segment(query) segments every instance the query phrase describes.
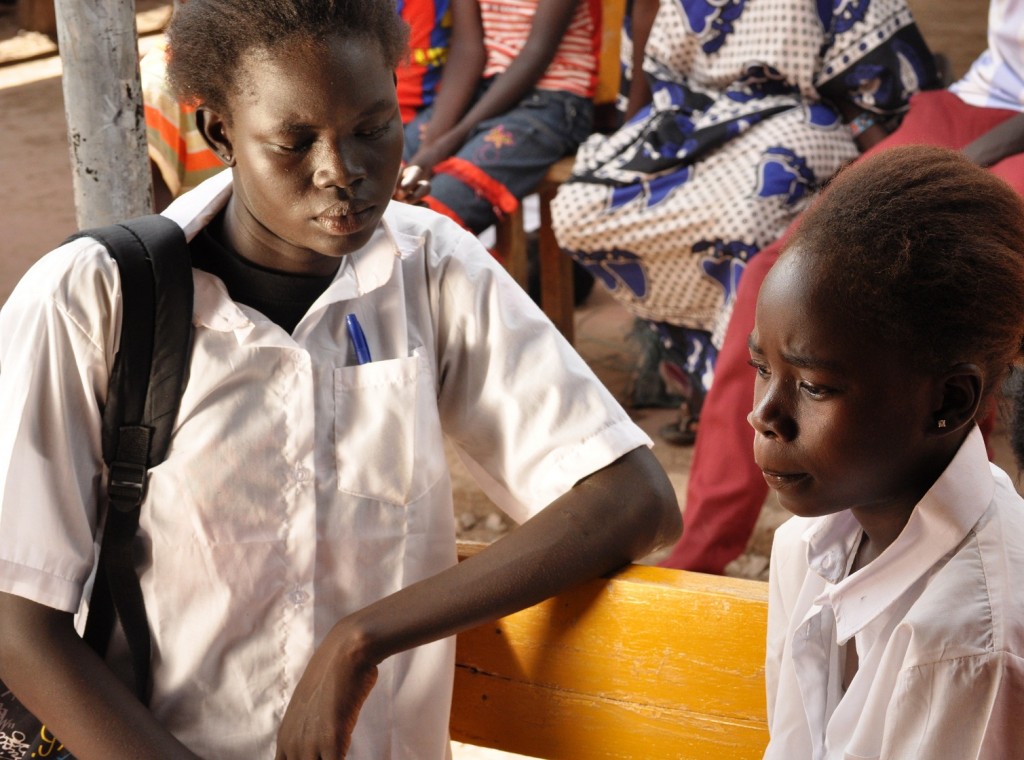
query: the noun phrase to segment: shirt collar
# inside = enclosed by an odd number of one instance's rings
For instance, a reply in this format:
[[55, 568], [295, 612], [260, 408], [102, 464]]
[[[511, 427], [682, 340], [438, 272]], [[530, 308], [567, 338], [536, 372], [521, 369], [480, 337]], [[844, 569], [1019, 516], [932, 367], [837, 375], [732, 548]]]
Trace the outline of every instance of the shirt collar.
[[396, 261], [402, 254], [388, 221], [387, 211], [368, 242], [360, 249], [344, 257], [334, 280], [318, 300], [317, 305], [356, 298], [373, 291], [388, 283], [394, 274]]
[[[416, 246], [416, 239], [394, 232], [389, 217], [399, 213], [392, 201], [368, 243], [360, 249], [344, 258], [332, 283], [319, 298], [310, 311], [337, 301], [352, 299], [370, 292], [386, 284], [394, 274], [396, 258], [405, 258]], [[232, 193], [232, 171], [226, 170], [208, 179], [192, 190], [176, 198], [162, 213], [183, 227], [187, 241], [191, 241], [226, 205]], [[222, 284], [213, 276], [196, 278], [195, 317], [200, 324], [219, 331], [227, 331], [251, 328], [252, 323], [229, 297]]]
[[183, 229], [187, 240], [190, 241], [223, 209], [231, 195], [232, 189], [232, 170], [225, 170], [204, 181], [200, 185], [176, 198], [162, 213], [180, 225]]
[[990, 473], [985, 445], [979, 428], [975, 426], [945, 470], [913, 510], [907, 524], [894, 542], [876, 559], [856, 573], [843, 578], [861, 537], [860, 525], [848, 510], [814, 521], [804, 534], [808, 549], [808, 566], [830, 583], [814, 603], [832, 607], [835, 615], [837, 640], [842, 644], [878, 617], [943, 558], [960, 544], [987, 509], [994, 495], [994, 482]]

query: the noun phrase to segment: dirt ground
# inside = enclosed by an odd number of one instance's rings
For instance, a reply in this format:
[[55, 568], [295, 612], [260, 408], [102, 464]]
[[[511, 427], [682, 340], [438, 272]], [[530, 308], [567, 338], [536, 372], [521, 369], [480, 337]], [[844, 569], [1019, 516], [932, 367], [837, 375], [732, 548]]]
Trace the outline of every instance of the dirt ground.
[[[0, 142], [0, 216], [5, 226], [0, 241], [0, 304], [5, 300], [16, 281], [37, 256], [54, 246], [76, 228], [70, 167], [65, 131], [59, 65], [54, 42], [44, 35], [20, 30], [15, 4], [0, 0], [0, 127], [6, 139]], [[577, 315], [577, 347], [617, 397], [625, 398], [636, 351], [626, 338], [630, 319], [604, 293], [597, 291]], [[930, 46], [947, 57], [953, 77], [961, 75], [984, 46], [987, 0], [911, 0], [912, 9]], [[458, 462], [453, 463], [461, 537], [488, 542], [509, 529], [505, 521], [475, 486]], [[765, 578], [772, 532], [784, 516], [770, 498], [746, 555], [730, 569], [730, 573], [752, 578]], [[680, 497], [684, 496], [692, 449], [659, 444], [654, 451], [668, 471]], [[138, 0], [138, 24], [145, 44], [167, 19], [170, 5], [160, 0]], [[656, 439], [656, 430], [674, 417], [670, 410], [632, 410], [635, 419]], [[1004, 467], [1010, 462], [1001, 438], [996, 441]]]

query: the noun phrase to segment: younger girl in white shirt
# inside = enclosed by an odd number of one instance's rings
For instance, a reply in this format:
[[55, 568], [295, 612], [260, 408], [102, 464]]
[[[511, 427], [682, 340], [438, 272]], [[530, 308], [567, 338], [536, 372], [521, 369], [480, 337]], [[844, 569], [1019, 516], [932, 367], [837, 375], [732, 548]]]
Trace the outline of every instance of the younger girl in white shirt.
[[[450, 755], [448, 733], [456, 634], [635, 560], [679, 535], [679, 506], [645, 436], [525, 293], [470, 234], [430, 210], [393, 202], [404, 139], [394, 71], [406, 52], [404, 25], [391, 0], [189, 0], [177, 7], [168, 30], [169, 76], [179, 101], [195, 105], [197, 128], [227, 169], [177, 199], [163, 213], [181, 226], [189, 242], [195, 292], [189, 374], [166, 460], [152, 470], [134, 549], [153, 651], [151, 695], [145, 707], [75, 632], [73, 619], [87, 593], [105, 508], [96, 499], [103, 480], [101, 421], [121, 325], [121, 287], [116, 267], [100, 243], [85, 237], [45, 255], [20, 282], [0, 313], [0, 679], [79, 760], [141, 758], [167, 760], [442, 760]], [[490, 498], [522, 525], [472, 558], [457, 563], [453, 504], [445, 441], [452, 443]], [[365, 335], [346, 327], [357, 318]]]
[[1024, 561], [1024, 505], [1006, 474], [990, 463], [976, 421], [1021, 353], [1024, 330], [1024, 203], [1006, 185], [956, 153], [937, 148], [903, 147], [882, 153], [843, 170], [803, 221], [761, 289], [749, 352], [758, 376], [750, 421], [755, 430], [755, 459], [783, 506], [796, 515], [776, 532], [771, 565], [767, 673], [770, 741], [765, 757], [779, 760], [865, 758], [1009, 758], [1024, 745]]

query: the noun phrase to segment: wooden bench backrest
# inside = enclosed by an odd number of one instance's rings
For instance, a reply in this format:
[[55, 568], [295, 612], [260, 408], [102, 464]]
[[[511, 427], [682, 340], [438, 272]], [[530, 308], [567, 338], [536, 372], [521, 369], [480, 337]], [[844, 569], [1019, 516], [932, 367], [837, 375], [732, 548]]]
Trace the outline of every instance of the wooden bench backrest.
[[632, 565], [609, 579], [592, 582], [523, 611], [458, 635], [451, 731], [454, 740], [535, 757], [598, 760], [605, 758], [742, 760], [760, 758], [767, 743], [764, 668], [767, 598], [766, 583]]
[[618, 94], [621, 75], [621, 65], [620, 60], [621, 38], [625, 9], [625, 0], [602, 0], [602, 34], [597, 85], [594, 97], [595, 104], [614, 103]]

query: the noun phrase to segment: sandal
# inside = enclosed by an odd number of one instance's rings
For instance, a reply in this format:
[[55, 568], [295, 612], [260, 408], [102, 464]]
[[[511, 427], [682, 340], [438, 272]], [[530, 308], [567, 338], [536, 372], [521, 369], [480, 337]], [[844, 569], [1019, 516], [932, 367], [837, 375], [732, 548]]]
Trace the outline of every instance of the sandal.
[[688, 417], [684, 420], [681, 414], [679, 421], [662, 426], [659, 432], [659, 436], [667, 443], [678, 446], [691, 446], [694, 444], [699, 425], [699, 419], [692, 417]]

